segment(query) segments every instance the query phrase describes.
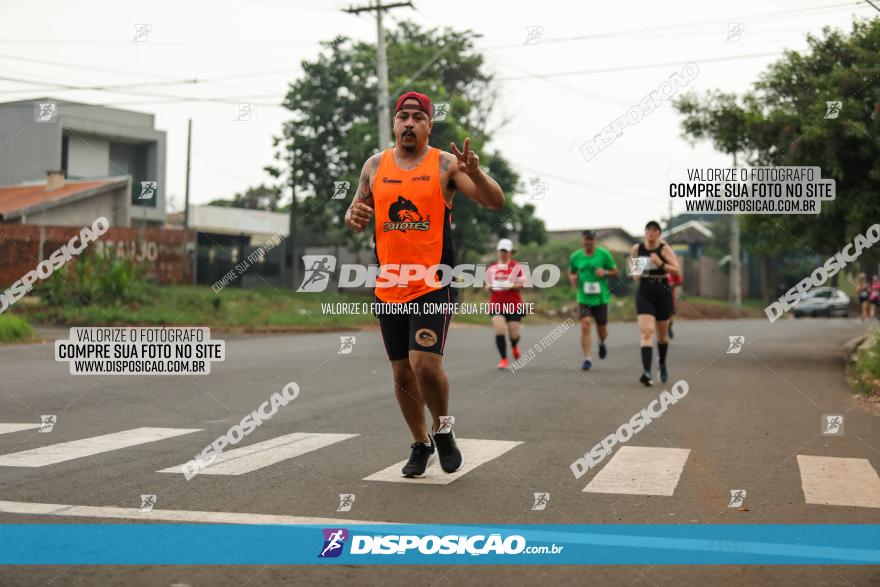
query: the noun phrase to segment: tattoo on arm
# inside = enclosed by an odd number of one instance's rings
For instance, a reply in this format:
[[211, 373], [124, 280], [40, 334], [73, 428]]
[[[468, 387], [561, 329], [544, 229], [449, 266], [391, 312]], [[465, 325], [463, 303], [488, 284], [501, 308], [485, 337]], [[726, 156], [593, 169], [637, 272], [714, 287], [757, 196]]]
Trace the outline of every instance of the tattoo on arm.
[[[451, 156], [447, 156], [445, 153], [441, 155], [440, 165], [441, 175], [446, 173], [449, 169], [451, 164]], [[455, 183], [451, 175], [447, 181], [446, 186], [454, 190], [455, 188]]]
[[374, 156], [364, 165], [360, 176], [358, 189], [350, 207], [357, 203], [363, 203], [373, 208], [373, 195], [371, 189], [371, 184], [370, 180], [371, 172], [378, 168], [378, 157]]

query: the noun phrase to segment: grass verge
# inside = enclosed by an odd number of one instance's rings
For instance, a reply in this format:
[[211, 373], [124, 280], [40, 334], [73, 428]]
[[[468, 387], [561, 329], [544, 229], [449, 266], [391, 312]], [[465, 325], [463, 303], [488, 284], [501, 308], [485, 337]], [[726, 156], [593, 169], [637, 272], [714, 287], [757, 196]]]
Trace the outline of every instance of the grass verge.
[[18, 316], [11, 314], [5, 313], [0, 315], [0, 343], [9, 343], [26, 342], [34, 339], [35, 335], [30, 325], [25, 320]]
[[865, 395], [880, 395], [880, 328], [874, 328], [868, 335], [866, 339], [857, 349], [850, 371], [850, 377], [853, 387], [859, 392]]
[[[31, 322], [64, 326], [139, 325], [198, 325], [227, 330], [255, 331], [292, 330], [334, 330], [375, 325], [376, 321], [368, 306], [374, 299], [371, 294], [313, 293], [298, 293], [291, 290], [268, 288], [251, 289], [227, 288], [217, 294], [208, 286], [174, 285], [159, 287], [148, 298], [126, 303], [104, 303], [95, 301], [87, 305], [64, 305], [30, 304], [22, 310]], [[577, 308], [572, 290], [570, 299], [563, 300], [545, 296], [533, 291], [523, 293], [524, 301], [534, 303], [535, 314], [526, 318], [533, 323], [552, 323], [576, 314]], [[700, 298], [686, 298], [679, 302], [679, 317], [686, 319], [723, 319], [736, 317], [723, 301]], [[636, 320], [633, 296], [621, 297], [612, 296], [608, 318], [615, 322]], [[459, 291], [458, 303], [488, 303], [488, 292], [478, 291]], [[485, 314], [460, 314], [454, 316], [454, 324], [487, 324], [491, 321]], [[740, 317], [763, 317], [759, 302], [747, 301]], [[342, 304], [356, 304], [354, 312]]]

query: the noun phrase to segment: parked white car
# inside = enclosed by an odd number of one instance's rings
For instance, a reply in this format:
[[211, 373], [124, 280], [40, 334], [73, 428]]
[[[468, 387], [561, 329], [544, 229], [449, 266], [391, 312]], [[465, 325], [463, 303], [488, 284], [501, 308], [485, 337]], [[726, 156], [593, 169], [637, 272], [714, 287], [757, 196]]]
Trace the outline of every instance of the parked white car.
[[849, 313], [850, 297], [840, 289], [832, 287], [819, 287], [810, 291], [805, 298], [798, 302], [793, 311], [795, 317], [808, 316], [840, 316], [847, 317]]

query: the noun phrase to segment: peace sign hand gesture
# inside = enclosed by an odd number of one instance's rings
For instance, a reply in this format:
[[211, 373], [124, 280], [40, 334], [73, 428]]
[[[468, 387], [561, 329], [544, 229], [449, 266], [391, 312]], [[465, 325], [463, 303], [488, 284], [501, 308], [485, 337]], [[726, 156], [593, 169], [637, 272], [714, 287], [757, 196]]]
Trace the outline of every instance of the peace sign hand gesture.
[[470, 139], [469, 137], [464, 140], [464, 148], [463, 152], [459, 150], [455, 143], [450, 143], [451, 148], [458, 161], [458, 170], [469, 175], [473, 175], [480, 172], [479, 162], [479, 158], [477, 154], [470, 150]]

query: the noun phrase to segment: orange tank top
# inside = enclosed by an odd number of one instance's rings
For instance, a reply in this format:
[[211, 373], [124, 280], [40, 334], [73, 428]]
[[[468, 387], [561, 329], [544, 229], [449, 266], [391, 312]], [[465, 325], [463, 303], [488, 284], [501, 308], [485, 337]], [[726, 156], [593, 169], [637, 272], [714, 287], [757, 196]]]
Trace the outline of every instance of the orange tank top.
[[[398, 284], [391, 287], [380, 287], [381, 282], [400, 281], [400, 265], [413, 265], [428, 269], [437, 264], [454, 265], [451, 237], [451, 212], [443, 196], [440, 179], [440, 150], [431, 147], [417, 168], [408, 171], [400, 169], [395, 162], [392, 148], [383, 152], [372, 186], [374, 205], [376, 258], [381, 268], [374, 294], [383, 302], [403, 303], [440, 288], [440, 275], [433, 272], [428, 276], [416, 279], [410, 277], [405, 285]], [[409, 275], [414, 275], [411, 269]]]

